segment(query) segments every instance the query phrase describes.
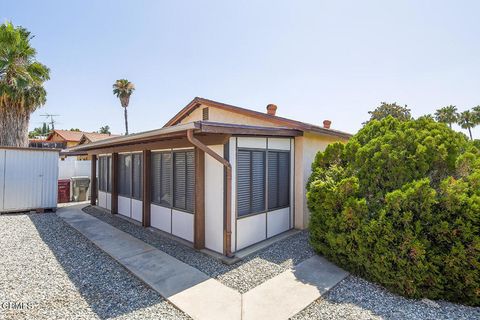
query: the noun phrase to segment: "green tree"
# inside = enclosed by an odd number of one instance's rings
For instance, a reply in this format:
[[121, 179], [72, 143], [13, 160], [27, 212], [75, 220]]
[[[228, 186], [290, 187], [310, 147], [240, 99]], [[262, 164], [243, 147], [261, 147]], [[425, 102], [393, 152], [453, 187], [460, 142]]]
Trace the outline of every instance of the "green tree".
[[79, 132], [82, 131], [78, 128], [71, 128], [69, 131]]
[[390, 290], [409, 297], [447, 300], [474, 305], [480, 305], [480, 239], [479, 235], [480, 225], [480, 152], [466, 136], [426, 117], [408, 121], [400, 121], [390, 116], [380, 121], [374, 120], [366, 125], [345, 144], [335, 143], [328, 146], [325, 151], [317, 154], [312, 166], [312, 173], [307, 185], [307, 204], [311, 213], [309, 229], [311, 244], [315, 250], [349, 271], [381, 284]]
[[103, 126], [102, 126], [99, 131], [99, 133], [106, 134], [111, 134], [110, 129], [111, 128], [107, 125]]
[[127, 112], [127, 108], [129, 104], [131, 94], [132, 94], [135, 89], [135, 85], [126, 79], [119, 79], [114, 83], [113, 88], [113, 94], [120, 100], [121, 104], [121, 105], [124, 109], [125, 129], [125, 134], [128, 135], [128, 125]]
[[33, 138], [41, 136], [43, 137], [48, 135], [50, 132], [50, 128], [48, 124], [46, 123], [42, 123], [44, 124], [40, 127], [34, 128], [32, 132], [31, 130], [28, 135], [29, 138]]
[[29, 31], [22, 27], [15, 27], [10, 21], [0, 25], [0, 145], [24, 147], [28, 147], [28, 126], [31, 113], [41, 106], [45, 104], [47, 93], [43, 86], [44, 82], [49, 79], [49, 70], [47, 67], [36, 60], [36, 50], [31, 46], [30, 41], [32, 37]]
[[[390, 103], [382, 102], [381, 105], [374, 110], [368, 112], [370, 115], [370, 121], [375, 120], [381, 120], [387, 117], [387, 116], [391, 116], [402, 121], [407, 121], [413, 119], [410, 112], [411, 110], [407, 108], [407, 104], [403, 107], [394, 103]], [[364, 124], [368, 123], [368, 121], [365, 123]]]
[[475, 127], [479, 122], [478, 116], [473, 112], [468, 110], [460, 113], [458, 117], [458, 125], [460, 125], [460, 127], [464, 129], [468, 129], [469, 135], [471, 140], [473, 140], [471, 129]]
[[452, 127], [452, 123], [456, 123], [457, 122], [458, 116], [457, 107], [452, 105], [450, 105], [436, 110], [435, 115], [435, 119], [439, 122], [448, 124], [451, 129]]

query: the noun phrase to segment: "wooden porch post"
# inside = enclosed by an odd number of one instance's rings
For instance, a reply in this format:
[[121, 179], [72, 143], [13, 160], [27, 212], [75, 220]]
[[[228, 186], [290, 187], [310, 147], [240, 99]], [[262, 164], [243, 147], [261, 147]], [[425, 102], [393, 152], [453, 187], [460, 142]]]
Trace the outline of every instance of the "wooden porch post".
[[112, 161], [111, 184], [112, 182], [111, 189], [111, 213], [113, 214], [117, 214], [118, 212], [118, 153], [112, 153]]
[[150, 221], [151, 193], [151, 184], [150, 180], [151, 176], [151, 150], [143, 150], [143, 189], [142, 206], [143, 216], [142, 223], [144, 227], [150, 227]]
[[97, 155], [92, 155], [91, 158], [91, 179], [90, 188], [91, 186], [90, 195], [91, 199], [90, 200], [90, 204], [92, 205], [96, 205], [97, 197]]
[[195, 147], [195, 202], [194, 225], [194, 249], [201, 249], [205, 248], [205, 155], [204, 151], [197, 147]]

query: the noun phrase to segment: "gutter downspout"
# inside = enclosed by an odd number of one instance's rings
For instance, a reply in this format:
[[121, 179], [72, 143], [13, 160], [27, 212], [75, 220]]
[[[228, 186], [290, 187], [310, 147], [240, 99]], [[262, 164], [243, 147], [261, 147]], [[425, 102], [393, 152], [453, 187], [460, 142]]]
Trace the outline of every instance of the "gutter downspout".
[[228, 257], [233, 257], [231, 250], [231, 210], [232, 176], [232, 168], [230, 163], [225, 159], [219, 155], [200, 141], [193, 136], [194, 129], [188, 129], [187, 132], [187, 138], [189, 142], [193, 145], [197, 147], [212, 157], [219, 162], [225, 167], [226, 171], [226, 223], [225, 231], [224, 254]]

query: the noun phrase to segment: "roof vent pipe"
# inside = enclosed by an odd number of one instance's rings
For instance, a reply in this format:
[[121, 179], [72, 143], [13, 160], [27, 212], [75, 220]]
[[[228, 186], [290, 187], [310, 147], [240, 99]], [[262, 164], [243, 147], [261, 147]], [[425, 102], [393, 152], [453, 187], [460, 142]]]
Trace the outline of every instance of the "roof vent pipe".
[[331, 121], [329, 120], [324, 120], [323, 123], [323, 127], [326, 129], [330, 129], [331, 123]]
[[273, 116], [277, 115], [276, 114], [277, 106], [274, 104], [268, 104], [266, 108], [267, 110], [267, 114]]

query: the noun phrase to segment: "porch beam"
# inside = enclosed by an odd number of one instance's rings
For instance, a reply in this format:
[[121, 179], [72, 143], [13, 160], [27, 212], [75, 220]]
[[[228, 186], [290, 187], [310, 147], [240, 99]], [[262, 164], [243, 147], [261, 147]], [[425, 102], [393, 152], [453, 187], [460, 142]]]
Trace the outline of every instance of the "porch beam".
[[96, 205], [97, 197], [97, 156], [92, 154], [91, 159], [91, 169], [90, 194], [91, 200], [90, 198], [90, 203], [92, 206]]
[[194, 249], [205, 249], [205, 152], [199, 148], [195, 146], [195, 203], [194, 226]]
[[145, 228], [150, 226], [151, 216], [150, 210], [151, 206], [151, 165], [151, 150], [143, 150], [143, 186], [142, 209], [142, 213], [143, 215], [142, 224]]

